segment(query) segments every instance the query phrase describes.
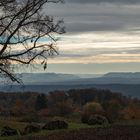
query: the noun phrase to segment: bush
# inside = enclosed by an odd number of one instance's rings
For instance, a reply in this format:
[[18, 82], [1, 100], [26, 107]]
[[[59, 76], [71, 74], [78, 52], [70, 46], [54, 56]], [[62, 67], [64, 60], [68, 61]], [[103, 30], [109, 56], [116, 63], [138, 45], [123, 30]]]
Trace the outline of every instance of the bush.
[[62, 129], [67, 129], [68, 128], [68, 124], [64, 121], [58, 120], [54, 120], [56, 121], [51, 121], [49, 122], [45, 125], [44, 125], [42, 129], [49, 130]]
[[104, 111], [100, 103], [96, 102], [90, 102], [92, 103], [87, 103], [83, 108], [83, 113], [89, 115], [102, 114], [104, 113]]
[[95, 116], [91, 116], [88, 121], [88, 124], [91, 125], [101, 125], [108, 124], [108, 122], [107, 118], [101, 115], [93, 115]]
[[1, 136], [11, 136], [18, 135], [18, 131], [15, 129], [13, 129], [7, 126], [6, 126], [2, 128], [1, 132]]
[[82, 115], [81, 120], [83, 123], [88, 123], [88, 121], [90, 117], [95, 115], [98, 114], [102, 115], [104, 112], [104, 111], [100, 103], [96, 102], [91, 102], [93, 103], [88, 103], [83, 107], [83, 111]]
[[37, 132], [39, 132], [41, 129], [42, 128], [38, 125], [28, 125], [24, 128], [24, 132], [22, 133], [27, 134]]

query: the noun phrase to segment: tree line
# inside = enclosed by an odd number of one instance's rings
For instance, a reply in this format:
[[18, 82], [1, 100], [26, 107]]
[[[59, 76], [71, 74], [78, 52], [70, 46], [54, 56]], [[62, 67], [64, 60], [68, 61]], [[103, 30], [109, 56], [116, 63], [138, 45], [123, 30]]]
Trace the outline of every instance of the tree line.
[[124, 96], [120, 93], [112, 92], [109, 90], [100, 90], [93, 88], [89, 88], [91, 89], [74, 89], [66, 91], [53, 91], [48, 94], [43, 94], [30, 92], [20, 93], [0, 93], [0, 115], [4, 116], [5, 115], [21, 117], [26, 116], [32, 116], [36, 116], [39, 118], [43, 118], [59, 116], [60, 117], [68, 117], [73, 118], [75, 117], [80, 119], [83, 118], [85, 119], [92, 115], [96, 114], [105, 116], [105, 117], [109, 119], [107, 120], [114, 121], [121, 119], [125, 119], [130, 120], [140, 119], [140, 100], [136, 98], [132, 98]]

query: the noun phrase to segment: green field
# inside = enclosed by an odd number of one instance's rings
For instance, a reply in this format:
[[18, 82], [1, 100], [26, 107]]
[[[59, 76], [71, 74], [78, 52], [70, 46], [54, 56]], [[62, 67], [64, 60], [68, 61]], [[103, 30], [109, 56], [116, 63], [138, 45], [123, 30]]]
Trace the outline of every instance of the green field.
[[[69, 128], [66, 130], [50, 130], [52, 131], [47, 130], [43, 130], [37, 133], [32, 133], [28, 135], [24, 136], [22, 136], [18, 135], [20, 136], [0, 137], [0, 140], [15, 140], [19, 139], [23, 137], [29, 137], [42, 136], [46, 136], [53, 133], [64, 132], [74, 130], [84, 129], [93, 128], [97, 128], [110, 127], [110, 125], [104, 126], [91, 126], [86, 124], [80, 123], [67, 123], [69, 124]], [[14, 120], [10, 121], [12, 120], [4, 120], [4, 119], [2, 120], [1, 118], [0, 123], [0, 128], [1, 130], [4, 126], [8, 126], [10, 127], [18, 130], [22, 132], [24, 130], [25, 126], [29, 124], [29, 123], [18, 122]], [[40, 123], [41, 126], [43, 126], [43, 123]]]

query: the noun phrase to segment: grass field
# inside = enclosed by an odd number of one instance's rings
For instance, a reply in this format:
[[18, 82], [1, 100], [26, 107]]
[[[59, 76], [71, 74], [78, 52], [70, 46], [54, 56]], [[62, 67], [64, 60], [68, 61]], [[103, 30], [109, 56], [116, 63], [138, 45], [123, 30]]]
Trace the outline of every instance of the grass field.
[[[126, 140], [124, 139], [131, 140], [131, 139], [128, 138], [134, 138], [133, 140], [140, 140], [139, 133], [137, 132], [140, 132], [140, 125], [132, 124], [127, 125], [129, 126], [122, 125], [121, 127], [116, 125], [114, 126], [110, 125], [102, 126], [91, 126], [86, 124], [80, 123], [69, 123], [69, 128], [66, 130], [52, 130], [54, 131], [43, 130], [37, 133], [32, 133], [28, 135], [22, 136], [3, 137], [0, 137], [0, 140], [93, 140], [93, 138], [98, 140], [97, 137], [99, 137], [99, 140], [104, 140], [103, 137], [107, 137], [106, 138], [105, 140]], [[12, 119], [0, 119], [0, 128], [1, 130], [3, 126], [8, 126], [12, 128], [17, 129], [21, 131], [23, 131], [26, 125], [30, 123], [17, 122], [16, 120]], [[117, 139], [113, 139], [113, 137], [119, 138]], [[44, 124], [39, 124], [42, 125]]]
[[140, 140], [140, 134], [139, 136], [140, 128], [140, 127], [132, 127], [128, 126], [126, 127], [119, 127], [101, 128], [88, 128], [84, 129], [74, 130], [63, 132], [62, 131], [58, 133], [57, 132], [49, 135], [48, 136], [36, 137], [31, 137], [33, 138], [26, 137], [21, 140]]
[[[75, 130], [85, 129], [101, 127], [110, 127], [109, 125], [107, 126], [90, 126], [86, 124], [80, 123], [69, 123], [69, 128], [66, 130], [52, 130], [54, 131], [43, 130], [37, 133], [32, 133], [26, 136], [20, 136], [4, 137], [0, 137], [0, 140], [14, 140], [21, 139], [23, 137], [29, 138], [33, 137], [37, 137], [44, 136], [44, 137], [49, 135], [53, 133], [53, 134], [56, 133], [66, 132], [74, 130], [77, 131]], [[4, 126], [8, 126], [10, 127], [18, 130], [23, 131], [25, 127], [28, 123], [24, 123], [15, 121], [11, 121], [10, 119], [8, 120], [0, 119], [0, 128], [1, 130]], [[39, 124], [42, 125], [44, 124]]]

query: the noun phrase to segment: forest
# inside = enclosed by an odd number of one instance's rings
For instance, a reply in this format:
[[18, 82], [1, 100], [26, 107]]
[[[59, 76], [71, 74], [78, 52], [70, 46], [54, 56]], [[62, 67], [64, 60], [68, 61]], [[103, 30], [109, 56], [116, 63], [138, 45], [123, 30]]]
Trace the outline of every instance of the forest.
[[56, 117], [54, 116], [63, 117], [70, 117], [74, 118], [75, 114], [79, 119], [86, 114], [90, 116], [96, 114], [105, 116], [110, 122], [114, 122], [114, 121], [122, 119], [131, 120], [140, 119], [140, 111], [139, 113], [140, 105], [140, 100], [136, 98], [132, 98], [130, 97], [124, 96], [120, 93], [111, 92], [110, 90], [100, 90], [92, 88], [88, 89], [73, 89], [66, 91], [55, 91], [48, 93], [50, 94], [45, 94], [29, 92], [21, 93], [0, 93], [0, 112], [1, 116], [8, 115], [8, 116], [12, 116], [24, 118], [25, 116], [29, 116], [32, 114], [37, 117], [37, 116], [46, 118], [51, 116]]

